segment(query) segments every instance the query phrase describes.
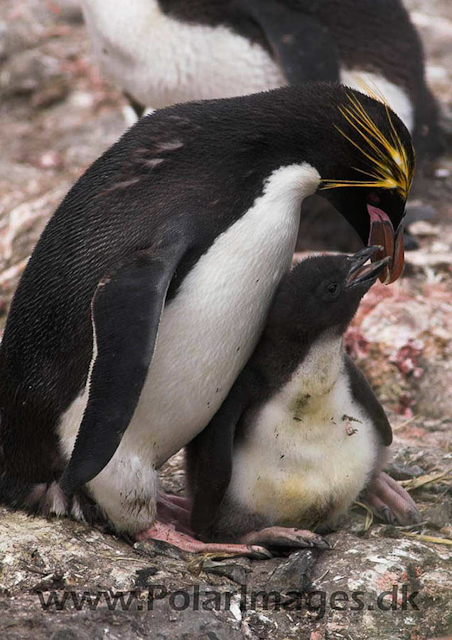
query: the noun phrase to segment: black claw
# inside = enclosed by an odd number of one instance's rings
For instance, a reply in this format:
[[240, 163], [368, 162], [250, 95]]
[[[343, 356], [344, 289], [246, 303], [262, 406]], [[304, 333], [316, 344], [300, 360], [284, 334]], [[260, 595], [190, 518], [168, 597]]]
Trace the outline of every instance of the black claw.
[[332, 549], [332, 545], [325, 539], [324, 538], [320, 538], [315, 541], [311, 542], [311, 546], [316, 548], [325, 549]]
[[316, 546], [320, 548], [326, 549], [330, 549], [331, 550], [333, 548], [329, 541], [323, 539], [317, 543]]
[[391, 524], [395, 524], [397, 521], [394, 515], [390, 509], [388, 509], [390, 508], [386, 506], [381, 509], [381, 513], [380, 511], [382, 517], [387, 523]]

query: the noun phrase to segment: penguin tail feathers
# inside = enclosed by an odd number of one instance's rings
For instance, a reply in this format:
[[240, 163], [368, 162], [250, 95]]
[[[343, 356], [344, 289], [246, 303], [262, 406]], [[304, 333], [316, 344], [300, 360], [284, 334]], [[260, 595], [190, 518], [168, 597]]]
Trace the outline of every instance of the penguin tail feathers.
[[76, 520], [85, 522], [92, 525], [100, 521], [105, 521], [97, 505], [83, 491], [78, 491], [71, 497], [66, 496], [57, 482], [36, 484], [9, 478], [3, 474], [0, 478], [0, 503], [13, 508], [25, 510], [30, 515], [40, 515], [48, 518], [65, 516]]

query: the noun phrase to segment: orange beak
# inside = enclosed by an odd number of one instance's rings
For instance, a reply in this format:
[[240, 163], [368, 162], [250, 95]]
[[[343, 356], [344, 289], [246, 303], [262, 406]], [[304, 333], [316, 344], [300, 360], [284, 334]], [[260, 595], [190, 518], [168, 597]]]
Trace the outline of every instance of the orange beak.
[[370, 219], [370, 230], [368, 242], [368, 246], [377, 245], [383, 246], [382, 250], [372, 257], [372, 262], [380, 260], [388, 256], [391, 259], [379, 277], [382, 282], [386, 284], [390, 284], [399, 278], [403, 271], [404, 263], [404, 253], [403, 224], [400, 223], [395, 233], [392, 223], [386, 213], [376, 207], [368, 204], [367, 206]]

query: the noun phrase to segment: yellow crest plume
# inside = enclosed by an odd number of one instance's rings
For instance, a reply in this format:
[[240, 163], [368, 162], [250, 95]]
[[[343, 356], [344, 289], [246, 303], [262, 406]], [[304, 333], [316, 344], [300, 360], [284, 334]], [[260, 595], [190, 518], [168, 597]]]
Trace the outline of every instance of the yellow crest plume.
[[371, 96], [384, 103], [391, 131], [390, 140], [383, 134], [368, 114], [356, 96], [348, 93], [347, 96], [351, 106], [339, 107], [340, 112], [347, 121], [358, 133], [361, 138], [360, 143], [355, 141], [340, 128], [336, 126], [339, 132], [371, 162], [374, 169], [370, 172], [354, 167], [355, 170], [365, 175], [368, 179], [339, 181], [324, 179], [322, 189], [357, 186], [362, 187], [394, 189], [405, 199], [407, 198], [413, 178], [414, 166], [410, 164], [406, 151], [395, 129], [388, 104], [378, 96]]

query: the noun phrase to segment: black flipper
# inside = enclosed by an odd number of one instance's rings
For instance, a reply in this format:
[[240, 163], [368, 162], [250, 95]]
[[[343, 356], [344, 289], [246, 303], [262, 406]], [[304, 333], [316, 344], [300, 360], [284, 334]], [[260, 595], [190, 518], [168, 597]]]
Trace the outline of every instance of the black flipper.
[[244, 11], [261, 27], [277, 61], [281, 64], [289, 84], [297, 85], [310, 81], [327, 81], [332, 82], [339, 81], [339, 63], [335, 44], [327, 28], [315, 18], [315, 2], [311, 0], [301, 0], [294, 2], [275, 0], [240, 0], [240, 4]]
[[176, 240], [172, 237], [170, 245], [160, 246], [159, 251], [142, 251], [100, 283], [92, 302], [92, 313], [97, 350], [97, 354], [91, 374], [89, 398], [71, 458], [61, 478], [60, 485], [64, 492], [69, 495], [95, 477], [108, 463], [113, 456], [134, 413], [153, 355], [158, 328], [165, 301], [167, 291], [175, 270], [187, 246], [186, 239]]
[[346, 356], [345, 361], [347, 372], [349, 376], [351, 389], [352, 394], [356, 400], [365, 410], [371, 418], [380, 436], [383, 446], [389, 446], [392, 442], [392, 429], [385, 412], [382, 406], [364, 375], [356, 366], [349, 356]]
[[250, 389], [239, 376], [227, 397], [208, 425], [186, 448], [187, 466], [187, 472], [192, 491], [193, 503], [190, 524], [194, 532], [203, 538], [210, 539], [210, 531], [231, 479], [233, 455], [233, 444], [236, 427], [244, 411], [249, 405], [251, 397]]

